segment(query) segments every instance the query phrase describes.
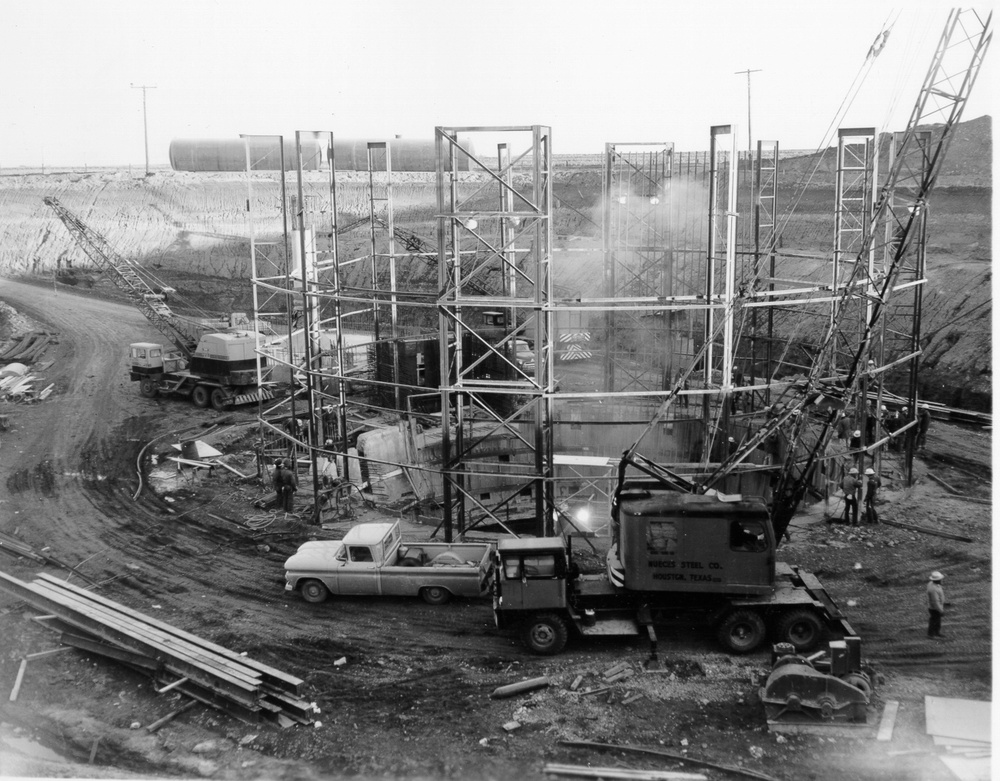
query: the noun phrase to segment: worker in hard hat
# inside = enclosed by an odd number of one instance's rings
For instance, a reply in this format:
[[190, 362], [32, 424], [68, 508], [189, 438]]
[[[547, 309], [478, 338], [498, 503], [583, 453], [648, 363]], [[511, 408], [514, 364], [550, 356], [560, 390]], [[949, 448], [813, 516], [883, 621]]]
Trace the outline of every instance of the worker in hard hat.
[[916, 443], [917, 449], [922, 451], [926, 444], [926, 439], [931, 420], [930, 410], [924, 405], [920, 405], [918, 409], [918, 430]]
[[865, 505], [865, 520], [867, 524], [875, 524], [879, 523], [878, 514], [875, 506], [878, 490], [881, 486], [881, 480], [873, 468], [870, 467], [865, 469], [865, 491], [864, 495]]
[[281, 472], [282, 486], [282, 507], [286, 513], [294, 512], [294, 495], [297, 490], [298, 484], [297, 474], [292, 466], [292, 461], [289, 459], [285, 459], [282, 464]]
[[272, 474], [272, 484], [275, 491], [275, 508], [283, 508], [284, 504], [282, 470], [283, 464], [281, 458], [275, 461]]
[[941, 584], [944, 576], [941, 572], [933, 571], [930, 576], [926, 591], [927, 592], [929, 613], [928, 638], [943, 638], [941, 631], [941, 625], [945, 602], [943, 588]]
[[859, 470], [855, 467], [851, 467], [841, 482], [841, 486], [844, 497], [844, 522], [852, 526], [858, 526], [858, 493], [862, 486], [861, 480], [858, 478]]

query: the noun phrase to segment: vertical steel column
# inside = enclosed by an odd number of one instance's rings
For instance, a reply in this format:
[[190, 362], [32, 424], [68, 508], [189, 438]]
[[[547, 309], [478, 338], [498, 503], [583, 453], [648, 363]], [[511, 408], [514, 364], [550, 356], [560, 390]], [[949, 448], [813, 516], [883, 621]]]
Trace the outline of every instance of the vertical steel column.
[[[777, 245], [776, 229], [779, 146], [778, 141], [761, 141], [757, 142], [753, 192], [754, 213], [753, 240], [754, 250], [753, 273], [753, 286], [755, 290], [760, 288], [760, 281], [764, 276], [762, 262], [766, 255], [768, 262], [767, 291], [774, 292], [774, 268]], [[757, 307], [751, 310], [751, 363], [749, 379], [751, 385], [757, 384], [759, 355], [758, 344], [760, 337]], [[764, 354], [765, 366], [762, 377], [769, 380], [772, 375], [773, 327], [773, 307], [768, 307]], [[770, 405], [770, 384], [764, 393], [763, 406]], [[751, 397], [750, 410], [756, 409], [756, 405]]]

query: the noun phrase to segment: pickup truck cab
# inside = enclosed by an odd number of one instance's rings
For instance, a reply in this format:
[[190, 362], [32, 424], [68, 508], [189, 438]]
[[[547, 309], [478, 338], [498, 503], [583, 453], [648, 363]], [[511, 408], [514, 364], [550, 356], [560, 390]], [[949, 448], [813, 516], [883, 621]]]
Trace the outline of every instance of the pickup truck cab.
[[323, 602], [331, 595], [419, 596], [429, 604], [444, 604], [454, 596], [475, 597], [487, 596], [490, 588], [493, 562], [493, 547], [488, 543], [453, 543], [403, 542], [398, 522], [360, 524], [350, 529], [342, 541], [311, 541], [303, 544], [285, 563], [286, 591], [298, 591], [307, 602]]

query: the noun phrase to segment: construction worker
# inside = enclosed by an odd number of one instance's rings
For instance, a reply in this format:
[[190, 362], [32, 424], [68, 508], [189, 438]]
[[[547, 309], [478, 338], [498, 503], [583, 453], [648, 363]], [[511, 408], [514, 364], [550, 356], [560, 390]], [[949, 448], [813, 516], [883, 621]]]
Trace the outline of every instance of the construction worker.
[[927, 593], [929, 614], [928, 637], [933, 638], [943, 638], [941, 631], [941, 623], [945, 605], [943, 588], [941, 582], [944, 576], [939, 571], [933, 571], [930, 576], [926, 591]]
[[292, 468], [292, 463], [289, 459], [285, 459], [282, 464], [281, 472], [282, 506], [285, 512], [289, 513], [294, 511], [294, 495], [297, 490], [298, 483], [296, 471]]
[[848, 440], [848, 448], [853, 451], [861, 449], [861, 437], [862, 433], [860, 429], [855, 429]]
[[283, 484], [282, 475], [282, 459], [275, 460], [272, 476], [272, 482], [275, 493], [275, 508], [283, 508], [284, 500], [282, 488]]
[[859, 471], [856, 467], [851, 467], [841, 482], [841, 486], [844, 496], [844, 522], [852, 526], [858, 526], [858, 492], [862, 484], [858, 477]]
[[877, 492], [881, 485], [881, 480], [873, 468], [870, 467], [865, 470], [865, 481], [866, 485], [865, 496], [865, 519], [867, 524], [876, 524], [879, 522], [878, 515], [875, 505], [877, 496]]
[[926, 406], [920, 405], [918, 413], [918, 431], [916, 443], [918, 450], [923, 450], [926, 444], [926, 438], [931, 420], [931, 416], [929, 410]]

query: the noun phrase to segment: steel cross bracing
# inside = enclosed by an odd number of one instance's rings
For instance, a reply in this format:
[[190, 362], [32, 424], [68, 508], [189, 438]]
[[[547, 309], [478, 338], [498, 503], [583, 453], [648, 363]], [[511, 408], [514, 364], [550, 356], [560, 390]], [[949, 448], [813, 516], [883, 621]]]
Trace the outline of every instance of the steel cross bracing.
[[198, 336], [180, 327], [176, 321], [176, 316], [165, 302], [162, 294], [158, 293], [144, 280], [142, 268], [116, 251], [102, 234], [90, 227], [53, 197], [47, 197], [42, 200], [55, 212], [93, 264], [107, 272], [114, 285], [120, 289], [156, 328], [183, 352], [186, 357], [191, 357], [198, 343]]
[[[794, 386], [781, 409], [751, 440], [743, 444], [703, 483], [702, 490], [712, 486], [742, 463], [759, 444], [759, 439], [784, 427], [789, 444], [775, 492], [773, 513], [775, 532], [780, 540], [808, 487], [812, 471], [824, 457], [834, 424], [856, 400], [862, 375], [866, 373], [873, 343], [897, 289], [918, 284], [919, 280], [900, 282], [900, 276], [912, 261], [907, 258], [922, 229], [923, 214], [950, 144], [992, 38], [990, 14], [984, 18], [975, 11], [958, 9], [951, 11], [905, 131], [897, 141], [894, 162], [887, 172], [852, 269], [837, 295], [839, 312], [848, 312], [857, 288], [869, 288], [871, 311], [858, 340], [859, 348], [836, 377], [825, 376], [840, 339], [840, 320], [838, 316], [819, 345], [817, 356], [806, 378]], [[887, 220], [893, 223], [893, 240], [884, 247], [885, 266], [873, 275], [867, 262], [873, 242], [880, 241], [877, 227]], [[920, 126], [945, 119], [936, 140], [922, 150]], [[925, 165], [911, 165], [910, 153], [926, 157]], [[906, 205], [900, 203], [902, 193], [906, 193]]]
[[[446, 540], [482, 522], [505, 524], [512, 512], [533, 518], [537, 535], [551, 534], [554, 507], [552, 479], [552, 293], [551, 270], [552, 226], [551, 130], [536, 125], [515, 127], [436, 127], [438, 212], [440, 368], [444, 529]], [[494, 163], [473, 151], [473, 138], [502, 137]], [[534, 339], [532, 363], [516, 360], [516, 340]], [[470, 161], [470, 175], [459, 173], [459, 160]], [[525, 498], [531, 507], [518, 507]]]
[[[657, 299], [674, 295], [674, 263], [670, 228], [673, 143], [607, 143], [605, 150], [603, 229], [605, 298]], [[665, 312], [638, 312], [622, 307], [604, 314], [605, 391], [661, 390], [672, 376], [671, 316]]]

